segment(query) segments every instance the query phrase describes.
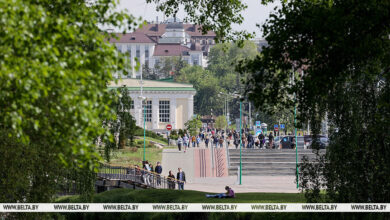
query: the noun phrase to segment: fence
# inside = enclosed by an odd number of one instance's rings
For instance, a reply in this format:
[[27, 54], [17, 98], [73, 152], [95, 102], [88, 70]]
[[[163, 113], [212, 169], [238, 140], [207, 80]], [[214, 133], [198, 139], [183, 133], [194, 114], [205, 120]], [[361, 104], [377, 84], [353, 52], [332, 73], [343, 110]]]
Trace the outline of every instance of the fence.
[[97, 174], [97, 177], [110, 180], [128, 181], [130, 182], [139, 184], [145, 187], [155, 188], [160, 189], [176, 189], [175, 184], [183, 182], [174, 178], [166, 177], [154, 172], [148, 171], [135, 166], [130, 166], [126, 167], [120, 166], [112, 166], [105, 164], [101, 164], [101, 165]]

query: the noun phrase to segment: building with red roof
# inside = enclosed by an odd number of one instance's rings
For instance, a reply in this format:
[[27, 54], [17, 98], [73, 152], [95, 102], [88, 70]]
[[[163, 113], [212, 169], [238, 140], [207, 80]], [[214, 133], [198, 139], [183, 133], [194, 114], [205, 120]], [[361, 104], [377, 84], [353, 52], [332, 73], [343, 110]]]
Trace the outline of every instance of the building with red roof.
[[204, 34], [202, 33], [201, 26], [192, 24], [186, 24], [175, 18], [171, 18], [161, 23], [156, 22], [154, 23], [151, 22], [137, 29], [133, 33], [117, 34], [117, 39], [110, 39], [110, 42], [117, 46], [118, 51], [128, 54], [132, 70], [132, 75], [127, 78], [139, 78], [143, 72], [141, 67], [137, 72], [135, 69], [137, 59], [139, 61], [141, 66], [146, 66], [149, 68], [153, 68], [158, 63], [162, 63], [168, 57], [178, 57], [191, 65], [198, 65], [203, 67], [207, 67], [207, 57], [210, 49], [215, 43], [214, 39], [216, 35], [213, 31], [209, 31]]

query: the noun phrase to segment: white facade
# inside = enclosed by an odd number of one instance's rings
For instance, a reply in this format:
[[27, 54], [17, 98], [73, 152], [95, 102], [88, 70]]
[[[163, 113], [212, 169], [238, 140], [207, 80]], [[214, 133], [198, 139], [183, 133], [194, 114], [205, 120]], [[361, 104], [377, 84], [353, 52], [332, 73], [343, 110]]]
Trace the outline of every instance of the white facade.
[[[118, 51], [129, 54], [129, 59], [128, 63], [130, 75], [126, 76], [118, 72], [117, 79], [120, 75], [123, 78], [140, 78], [144, 66], [148, 66], [150, 68], [154, 68], [156, 62], [163, 62], [164, 58], [169, 57], [180, 57], [190, 65], [198, 65], [203, 67], [207, 67], [207, 58], [210, 48], [215, 44], [214, 40], [215, 34], [214, 32], [209, 32], [204, 35], [201, 33], [198, 26], [191, 24], [185, 24], [181, 22], [175, 22], [175, 19], [172, 19], [165, 22], [167, 23], [153, 24], [148, 24], [143, 28], [138, 28], [135, 32], [123, 34], [117, 33], [118, 39], [113, 38], [109, 41], [117, 46]], [[166, 48], [167, 45], [171, 47], [168, 49], [161, 49], [162, 47]], [[137, 60], [140, 67], [136, 70]]]
[[[129, 93], [134, 103], [131, 112], [132, 116], [135, 118], [137, 126], [143, 127], [144, 121], [144, 115], [145, 117], [145, 126], [147, 130], [161, 131], [165, 131], [168, 124], [172, 125], [172, 129], [185, 129], [185, 123], [193, 117], [193, 98], [196, 92], [192, 85], [188, 84], [177, 83], [157, 81], [147, 80], [143, 80], [143, 87], [142, 96], [141, 95], [141, 84], [140, 80], [134, 79], [124, 79], [116, 84], [111, 82], [110, 88], [118, 88], [124, 85], [129, 89]], [[141, 105], [142, 101], [140, 97], [145, 97], [144, 106]]]
[[[127, 78], [139, 78], [142, 73], [142, 66], [146, 64], [150, 66], [149, 61], [150, 63], [152, 59], [153, 61], [153, 56], [155, 45], [154, 43], [116, 43], [117, 50], [123, 53], [129, 53], [129, 59], [131, 70], [130, 72], [133, 73]], [[135, 68], [137, 64], [136, 61], [136, 57], [140, 65], [140, 66], [137, 72]]]
[[[171, 57], [169, 56], [153, 56], [155, 48], [155, 44], [151, 43], [115, 43], [118, 50], [120, 52], [129, 54], [129, 61], [130, 71], [131, 75], [126, 76], [122, 75], [121, 78], [140, 78], [142, 72], [142, 68], [145, 64], [151, 68], [155, 66], [156, 62], [163, 62], [165, 57]], [[189, 55], [185, 56], [181, 56], [183, 60], [187, 62], [190, 65], [198, 65], [203, 67], [207, 67], [207, 57], [203, 55], [203, 51], [188, 51]], [[140, 66], [138, 70], [136, 70], [137, 60]]]
[[191, 36], [186, 33], [183, 28], [179, 29], [166, 29], [166, 31], [161, 37], [158, 41], [158, 43], [177, 43], [179, 44], [186, 45], [189, 43], [190, 43]]

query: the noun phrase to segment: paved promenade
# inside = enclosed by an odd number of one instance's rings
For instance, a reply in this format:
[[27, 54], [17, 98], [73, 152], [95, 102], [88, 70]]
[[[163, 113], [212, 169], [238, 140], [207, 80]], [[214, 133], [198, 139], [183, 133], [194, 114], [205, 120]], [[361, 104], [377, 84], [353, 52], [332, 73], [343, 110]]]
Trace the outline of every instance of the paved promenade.
[[182, 168], [185, 173], [187, 182], [192, 182], [194, 179], [195, 174], [194, 171], [194, 151], [190, 149], [188, 149], [185, 154], [183, 148], [181, 152], [180, 152], [176, 149], [164, 149], [162, 155], [162, 164], [163, 170], [162, 175], [167, 176], [170, 169], [176, 178], [176, 176], [179, 167]]
[[242, 176], [242, 185], [237, 185], [237, 176], [231, 176], [227, 177], [221, 177], [199, 178], [194, 179], [192, 183], [185, 184], [185, 189], [190, 190], [209, 192], [216, 193], [223, 192], [226, 185], [230, 186], [234, 191], [239, 193], [252, 192], [263, 192], [286, 193], [295, 193], [299, 192], [296, 187], [295, 178], [294, 176]]
[[195, 161], [199, 156], [195, 155], [194, 148], [188, 148], [186, 153], [180, 152], [176, 149], [164, 149], [162, 157], [163, 175], [167, 176], [169, 170], [172, 170], [176, 177], [177, 169], [180, 166], [186, 174], [187, 184], [185, 185], [185, 189], [217, 193], [219, 192], [223, 192], [226, 185], [230, 186], [237, 192], [243, 193], [244, 192], [265, 192], [288, 193], [297, 193], [295, 180], [295, 176], [242, 176], [242, 185], [238, 184], [237, 176], [217, 177], [196, 178], [200, 176], [197, 163]]

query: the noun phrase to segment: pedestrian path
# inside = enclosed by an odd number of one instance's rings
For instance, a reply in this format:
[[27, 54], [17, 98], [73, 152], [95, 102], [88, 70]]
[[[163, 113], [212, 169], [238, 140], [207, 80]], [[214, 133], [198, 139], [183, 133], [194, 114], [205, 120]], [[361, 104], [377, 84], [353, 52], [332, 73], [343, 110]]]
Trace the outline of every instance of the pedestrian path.
[[163, 149], [162, 156], [162, 165], [163, 169], [162, 173], [164, 176], [168, 176], [168, 173], [170, 169], [175, 176], [175, 178], [178, 171], [178, 168], [182, 168], [186, 175], [186, 181], [188, 182], [192, 182], [194, 178], [194, 152], [192, 149], [188, 149], [184, 154], [184, 152], [183, 148], [181, 152], [179, 152], [178, 149]]

